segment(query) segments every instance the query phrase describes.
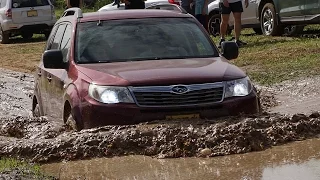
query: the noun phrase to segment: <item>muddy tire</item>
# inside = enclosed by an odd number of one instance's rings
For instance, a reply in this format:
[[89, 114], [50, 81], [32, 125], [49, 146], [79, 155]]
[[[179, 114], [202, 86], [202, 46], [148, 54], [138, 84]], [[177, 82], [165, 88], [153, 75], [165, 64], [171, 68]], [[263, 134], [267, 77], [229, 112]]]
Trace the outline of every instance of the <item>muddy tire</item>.
[[9, 42], [9, 34], [3, 31], [1, 27], [1, 24], [0, 27], [0, 43], [3, 44], [8, 44]]
[[288, 27], [287, 25], [284, 29], [284, 35], [287, 36], [295, 36], [301, 34], [303, 31], [305, 26], [303, 25], [289, 25]]
[[274, 6], [272, 3], [268, 3], [263, 7], [260, 18], [262, 32], [264, 35], [271, 36], [277, 36], [282, 35], [284, 30], [283, 26], [278, 24], [278, 21]]
[[32, 112], [33, 117], [40, 117], [41, 115], [40, 111], [40, 107], [39, 104], [36, 104], [36, 105]]
[[263, 34], [262, 29], [260, 28], [253, 28], [253, 30], [256, 34], [261, 35]]

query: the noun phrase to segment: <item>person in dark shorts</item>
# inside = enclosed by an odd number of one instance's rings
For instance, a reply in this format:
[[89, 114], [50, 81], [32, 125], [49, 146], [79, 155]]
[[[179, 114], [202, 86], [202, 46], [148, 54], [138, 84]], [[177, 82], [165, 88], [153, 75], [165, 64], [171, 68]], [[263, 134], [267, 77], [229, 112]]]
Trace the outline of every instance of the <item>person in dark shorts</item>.
[[125, 9], [145, 9], [145, 1], [143, 0], [121, 0], [124, 4], [125, 2]]
[[202, 24], [204, 28], [208, 31], [208, 25], [207, 21], [208, 17], [208, 0], [195, 0], [195, 16], [198, 21]]
[[67, 6], [67, 8], [78, 7], [78, 8], [82, 8], [83, 2], [82, 1], [84, 0], [66, 0]]
[[[240, 41], [241, 25], [241, 15], [243, 11], [242, 0], [221, 0], [220, 3], [221, 15], [220, 34], [221, 38], [219, 43], [219, 47], [221, 47], [221, 44], [224, 40], [225, 42], [225, 36], [227, 31], [230, 13], [232, 12], [234, 17], [234, 27], [235, 37], [235, 41], [239, 47], [240, 47], [247, 44], [247, 43]], [[245, 2], [245, 7], [247, 8], [249, 4], [248, 5], [248, 0], [244, 0]]]
[[193, 0], [181, 0], [181, 7], [190, 14], [194, 16], [194, 9]]

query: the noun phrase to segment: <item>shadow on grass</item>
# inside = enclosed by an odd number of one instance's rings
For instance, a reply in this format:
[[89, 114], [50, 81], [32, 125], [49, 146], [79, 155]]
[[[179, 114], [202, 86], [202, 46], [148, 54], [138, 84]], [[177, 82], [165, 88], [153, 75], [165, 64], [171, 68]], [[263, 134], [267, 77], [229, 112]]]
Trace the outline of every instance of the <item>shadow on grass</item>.
[[41, 42], [45, 42], [46, 40], [47, 39], [43, 36], [37, 36], [35, 37], [34, 37], [30, 39], [23, 39], [22, 37], [18, 37], [10, 38], [10, 43], [8, 44], [15, 44], [20, 43], [18, 44], [25, 43], [30, 43]]

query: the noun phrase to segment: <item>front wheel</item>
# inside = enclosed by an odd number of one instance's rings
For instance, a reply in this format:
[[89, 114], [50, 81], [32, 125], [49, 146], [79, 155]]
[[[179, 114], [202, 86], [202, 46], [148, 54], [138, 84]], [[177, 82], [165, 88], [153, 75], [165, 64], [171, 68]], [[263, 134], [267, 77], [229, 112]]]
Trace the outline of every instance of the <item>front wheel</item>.
[[0, 27], [0, 43], [3, 44], [8, 44], [9, 42], [9, 34], [3, 31], [1, 27], [1, 24]]
[[277, 22], [277, 16], [276, 14], [274, 5], [272, 3], [268, 3], [263, 7], [260, 18], [262, 33], [265, 35], [270, 36], [268, 35], [275, 36], [282, 35], [283, 33], [284, 28], [280, 25]]

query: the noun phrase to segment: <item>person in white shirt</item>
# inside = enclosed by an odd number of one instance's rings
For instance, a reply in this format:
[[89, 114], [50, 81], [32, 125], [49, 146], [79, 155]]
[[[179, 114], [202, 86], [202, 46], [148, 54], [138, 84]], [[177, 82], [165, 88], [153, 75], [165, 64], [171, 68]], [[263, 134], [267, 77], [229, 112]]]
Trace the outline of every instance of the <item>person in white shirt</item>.
[[[233, 13], [234, 19], [234, 27], [235, 37], [235, 41], [239, 47], [240, 47], [247, 44], [247, 43], [240, 41], [241, 25], [241, 15], [243, 11], [242, 0], [220, 0], [221, 18], [220, 30], [220, 34], [221, 38], [219, 43], [219, 47], [221, 47], [221, 44], [224, 40], [225, 42], [225, 36], [227, 31], [229, 18], [231, 12]], [[247, 8], [249, 4], [248, 5], [248, 0], [244, 0], [245, 2], [245, 7]]]

